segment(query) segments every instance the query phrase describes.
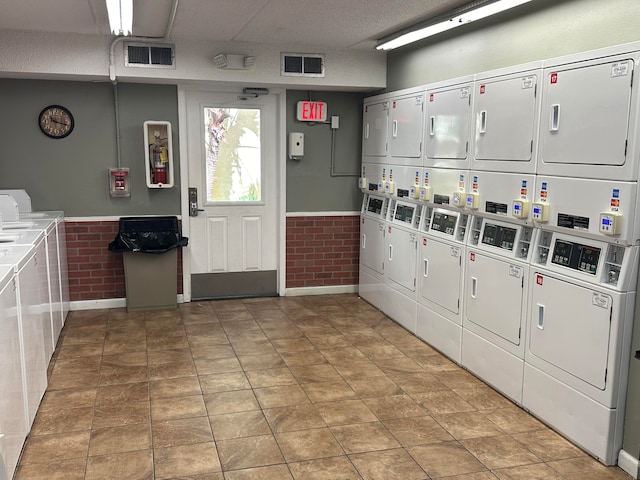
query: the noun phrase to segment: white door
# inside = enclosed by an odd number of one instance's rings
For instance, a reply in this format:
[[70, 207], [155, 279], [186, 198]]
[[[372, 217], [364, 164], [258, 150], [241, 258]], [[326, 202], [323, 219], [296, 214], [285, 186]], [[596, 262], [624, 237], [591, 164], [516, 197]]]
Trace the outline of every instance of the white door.
[[461, 247], [441, 242], [432, 238], [423, 237], [420, 249], [422, 261], [419, 267], [420, 288], [419, 288], [421, 297], [442, 307], [455, 314], [459, 312], [461, 287], [462, 253]]
[[377, 157], [385, 157], [387, 153], [388, 117], [389, 101], [382, 102], [365, 105], [363, 115], [363, 132], [362, 153], [364, 157], [371, 157], [367, 161], [374, 163], [380, 163], [382, 159]]
[[391, 157], [401, 158], [401, 161], [396, 160], [391, 163], [398, 165], [407, 165], [422, 166], [422, 144], [423, 122], [423, 93], [412, 95], [413, 96], [392, 99], [390, 112], [391, 118], [391, 135], [389, 141], [389, 148]]
[[387, 226], [387, 232], [385, 238], [385, 244], [386, 250], [384, 271], [387, 278], [396, 284], [413, 293], [416, 287], [416, 276], [415, 271], [416, 265], [417, 243], [417, 234], [412, 232], [397, 228], [394, 226]]
[[244, 99], [236, 93], [218, 93], [195, 91], [187, 91], [185, 95], [187, 125], [188, 177], [190, 213], [189, 220], [189, 258], [191, 274], [191, 299], [274, 295], [278, 293], [279, 237], [279, 161], [278, 154], [279, 116], [277, 95], [268, 95]]
[[385, 250], [384, 227], [384, 223], [373, 219], [367, 218], [363, 216], [361, 219], [361, 234], [360, 257], [360, 262], [362, 266], [369, 268], [378, 273], [383, 275], [384, 254]]

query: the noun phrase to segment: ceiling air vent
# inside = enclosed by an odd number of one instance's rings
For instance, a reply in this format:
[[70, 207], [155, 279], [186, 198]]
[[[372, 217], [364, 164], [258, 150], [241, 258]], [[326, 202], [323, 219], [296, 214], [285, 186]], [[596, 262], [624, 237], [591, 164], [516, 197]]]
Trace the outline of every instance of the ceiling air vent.
[[165, 44], [151, 44], [127, 43], [125, 46], [125, 66], [132, 67], [163, 68], [175, 68], [175, 61], [174, 46]]
[[325, 77], [325, 69], [324, 54], [314, 54], [286, 53], [282, 53], [281, 58], [281, 75], [287, 76]]

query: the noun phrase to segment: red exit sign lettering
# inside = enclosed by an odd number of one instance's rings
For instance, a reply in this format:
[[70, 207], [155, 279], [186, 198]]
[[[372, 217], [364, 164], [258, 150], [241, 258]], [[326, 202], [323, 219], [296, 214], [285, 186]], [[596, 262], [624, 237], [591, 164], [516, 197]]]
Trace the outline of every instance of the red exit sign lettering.
[[326, 121], [327, 115], [327, 106], [326, 102], [302, 101], [297, 103], [297, 121], [322, 122]]

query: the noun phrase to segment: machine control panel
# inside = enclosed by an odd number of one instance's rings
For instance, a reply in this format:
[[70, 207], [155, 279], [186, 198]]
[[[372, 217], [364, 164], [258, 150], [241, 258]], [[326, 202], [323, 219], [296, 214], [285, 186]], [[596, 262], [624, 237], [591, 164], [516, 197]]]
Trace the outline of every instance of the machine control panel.
[[366, 177], [360, 177], [358, 181], [358, 186], [360, 189], [364, 189], [368, 188], [368, 182]]
[[398, 203], [395, 210], [394, 215], [394, 220], [401, 222], [406, 223], [410, 225], [413, 223], [413, 218], [415, 207]]
[[549, 218], [549, 204], [541, 202], [537, 202], [532, 204], [532, 218], [534, 221], [543, 223], [548, 222]]
[[420, 197], [420, 187], [419, 185], [415, 185], [409, 188], [409, 198], [415, 199], [419, 199]]
[[478, 193], [475, 192], [471, 192], [466, 194], [465, 199], [465, 204], [466, 208], [474, 210], [477, 210], [479, 206], [479, 197]]
[[395, 191], [395, 183], [392, 181], [385, 181], [383, 184], [383, 189], [384, 193], [392, 195]]
[[459, 191], [455, 191], [457, 192], [454, 192], [451, 198], [451, 205], [458, 207], [462, 207], [465, 205], [466, 199], [464, 192]]
[[508, 227], [501, 225], [486, 223], [484, 229], [481, 241], [484, 244], [493, 246], [508, 250], [513, 250], [517, 232], [517, 228]]
[[527, 219], [529, 215], [529, 202], [526, 200], [519, 199], [513, 201], [512, 206], [512, 211], [511, 213], [513, 217], [521, 219]]
[[431, 187], [427, 186], [423, 186], [419, 187], [419, 199], [425, 201], [429, 201], [431, 197]]
[[382, 199], [371, 196], [368, 201], [367, 206], [367, 211], [378, 215], [381, 214], [383, 206], [383, 201]]
[[562, 239], [556, 239], [551, 260], [552, 263], [583, 272], [593, 275], [596, 274], [601, 251], [599, 248], [577, 243]]
[[446, 213], [435, 211], [430, 225], [430, 229], [436, 231], [450, 235], [454, 236], [458, 215], [452, 212]]
[[622, 214], [618, 212], [604, 212], [600, 214], [599, 227], [599, 232], [608, 235], [618, 235], [621, 230], [622, 218]]

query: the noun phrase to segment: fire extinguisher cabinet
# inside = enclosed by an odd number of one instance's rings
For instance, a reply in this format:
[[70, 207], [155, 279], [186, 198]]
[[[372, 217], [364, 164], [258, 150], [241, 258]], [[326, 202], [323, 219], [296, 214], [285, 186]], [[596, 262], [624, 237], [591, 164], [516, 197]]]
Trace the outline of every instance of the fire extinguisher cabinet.
[[148, 188], [161, 189], [170, 188], [174, 186], [174, 170], [173, 165], [171, 124], [167, 121], [150, 121], [144, 121], [145, 168], [146, 172], [146, 184]]

